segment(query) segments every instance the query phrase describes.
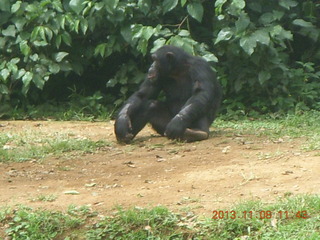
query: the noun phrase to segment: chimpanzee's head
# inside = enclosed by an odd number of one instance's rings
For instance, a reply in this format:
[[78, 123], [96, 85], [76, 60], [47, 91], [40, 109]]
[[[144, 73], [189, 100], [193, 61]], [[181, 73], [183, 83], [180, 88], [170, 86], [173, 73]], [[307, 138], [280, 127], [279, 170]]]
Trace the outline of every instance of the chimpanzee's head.
[[186, 61], [187, 58], [188, 60], [189, 55], [181, 49], [173, 46], [167, 45], [160, 48], [154, 53], [151, 55], [153, 62], [148, 71], [148, 79], [155, 81], [159, 79], [160, 78], [164, 78], [170, 76], [173, 72], [180, 68]]

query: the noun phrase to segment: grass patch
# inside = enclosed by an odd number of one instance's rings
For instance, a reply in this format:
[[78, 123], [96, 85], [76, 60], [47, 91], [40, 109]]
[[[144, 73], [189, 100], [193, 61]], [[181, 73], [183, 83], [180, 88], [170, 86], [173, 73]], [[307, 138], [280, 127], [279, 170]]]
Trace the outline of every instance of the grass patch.
[[41, 210], [34, 210], [28, 207], [22, 206], [17, 209], [13, 210], [4, 209], [4, 212], [0, 213], [0, 217], [2, 228], [5, 228], [5, 236], [9, 239], [14, 239], [18, 240], [27, 239], [56, 239], [56, 237], [62, 234], [66, 231], [77, 229], [84, 221], [84, 218], [79, 216], [73, 216], [69, 214], [64, 214], [60, 212], [49, 211]]
[[93, 141], [89, 139], [79, 138], [65, 134], [56, 133], [52, 134], [48, 134], [38, 131], [30, 132], [32, 131], [23, 131], [18, 133], [2, 132], [0, 134], [0, 162], [21, 162], [29, 160], [38, 160], [50, 156], [57, 156], [80, 155], [86, 153], [92, 153], [103, 147], [111, 145], [104, 141]]
[[218, 133], [221, 135], [250, 135], [267, 137], [273, 140], [285, 137], [296, 138], [305, 138], [307, 143], [302, 148], [309, 151], [316, 150], [320, 150], [320, 111], [311, 111], [305, 113], [301, 115], [290, 115], [284, 116], [277, 118], [270, 116], [264, 116], [259, 119], [250, 119], [248, 118], [240, 120], [234, 121], [228, 121], [221, 119], [217, 119], [213, 125]]
[[[20, 207], [14, 210], [6, 209], [0, 210], [0, 229], [4, 229], [4, 233], [1, 237], [11, 239], [85, 239], [89, 240], [110, 239], [214, 239], [238, 239], [256, 239], [285, 240], [292, 239], [307, 240], [320, 238], [320, 195], [302, 195], [294, 197], [286, 197], [273, 204], [266, 204], [259, 201], [250, 201], [241, 203], [227, 210], [223, 210], [218, 214], [214, 214], [210, 217], [197, 216], [190, 212], [186, 213], [174, 213], [166, 208], [161, 206], [150, 209], [136, 208], [126, 210], [119, 208], [115, 213], [105, 217], [98, 217], [97, 213], [93, 213], [88, 207], [80, 207], [70, 206], [66, 213], [39, 210], [35, 210], [27, 207]], [[233, 211], [235, 218], [231, 216]]]
[[54, 202], [57, 198], [57, 196], [52, 194], [48, 195], [45, 195], [41, 194], [39, 195], [35, 198], [31, 199], [31, 201], [36, 202], [36, 201], [43, 202]]

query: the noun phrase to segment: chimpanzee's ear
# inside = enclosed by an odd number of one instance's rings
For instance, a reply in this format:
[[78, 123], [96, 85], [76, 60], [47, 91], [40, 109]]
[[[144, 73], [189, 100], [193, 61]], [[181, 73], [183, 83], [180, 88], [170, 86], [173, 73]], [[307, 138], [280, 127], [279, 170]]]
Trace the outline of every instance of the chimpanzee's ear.
[[173, 52], [167, 52], [166, 55], [166, 59], [167, 57], [168, 61], [173, 62], [175, 58], [175, 57]]

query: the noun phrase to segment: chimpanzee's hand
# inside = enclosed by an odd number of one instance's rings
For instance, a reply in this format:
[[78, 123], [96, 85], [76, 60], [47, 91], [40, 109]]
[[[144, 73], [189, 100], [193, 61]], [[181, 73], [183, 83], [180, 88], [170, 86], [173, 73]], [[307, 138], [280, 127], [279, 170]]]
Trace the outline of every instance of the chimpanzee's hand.
[[166, 136], [170, 139], [176, 139], [181, 140], [183, 136], [186, 129], [186, 125], [181, 116], [177, 115], [168, 123], [168, 124], [166, 128], [165, 135]]
[[118, 142], [128, 143], [132, 140], [134, 136], [132, 133], [132, 128], [131, 121], [128, 115], [126, 115], [122, 114], [124, 115], [119, 115], [115, 122], [115, 132]]

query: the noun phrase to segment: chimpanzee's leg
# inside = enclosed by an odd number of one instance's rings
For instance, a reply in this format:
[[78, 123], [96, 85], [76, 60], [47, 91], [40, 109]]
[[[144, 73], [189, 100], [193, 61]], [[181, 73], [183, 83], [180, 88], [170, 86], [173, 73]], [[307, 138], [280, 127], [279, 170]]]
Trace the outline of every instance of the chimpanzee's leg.
[[156, 132], [163, 136], [166, 129], [167, 124], [169, 123], [173, 116], [172, 115], [169, 109], [165, 103], [158, 101], [154, 101], [150, 104], [149, 113], [149, 121]]
[[[167, 125], [171, 120], [174, 116], [166, 104], [162, 102], [158, 101], [153, 101], [149, 106], [149, 114], [148, 119], [152, 126], [159, 134], [163, 136]], [[209, 121], [207, 116], [206, 116], [194, 122], [191, 126], [187, 128], [182, 139], [188, 142], [199, 141], [207, 139], [209, 136], [209, 128], [211, 124], [211, 121]]]
[[184, 140], [188, 142], [199, 141], [207, 139], [209, 136], [209, 128], [211, 124], [212, 123], [208, 120], [207, 116], [206, 116], [202, 118], [193, 123], [189, 128], [187, 128], [185, 132], [182, 140]]

